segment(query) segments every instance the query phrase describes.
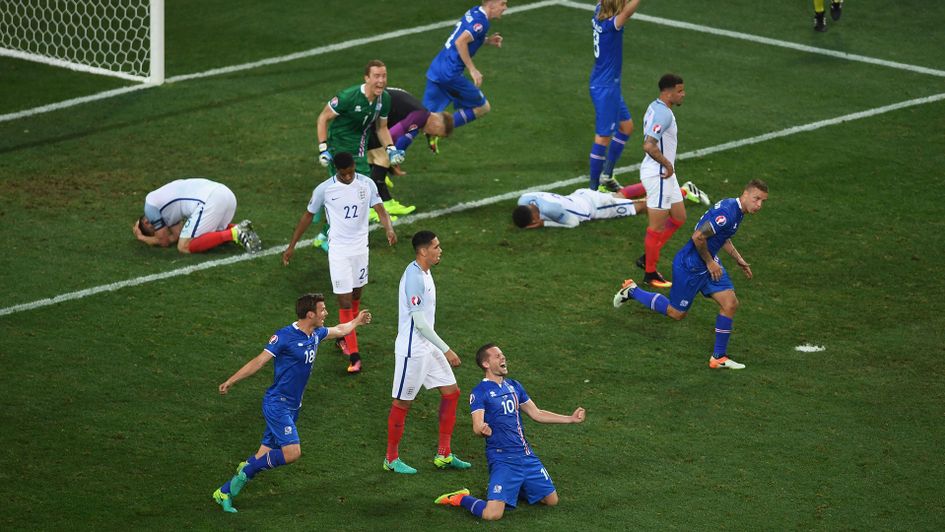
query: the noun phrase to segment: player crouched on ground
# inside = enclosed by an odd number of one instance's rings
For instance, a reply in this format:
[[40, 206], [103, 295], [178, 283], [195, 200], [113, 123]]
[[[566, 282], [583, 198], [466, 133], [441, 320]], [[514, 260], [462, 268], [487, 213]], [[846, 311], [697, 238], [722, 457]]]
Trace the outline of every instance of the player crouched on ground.
[[238, 226], [231, 223], [236, 209], [237, 201], [233, 192], [225, 185], [201, 178], [175, 180], [149, 193], [145, 200], [144, 213], [133, 225], [133, 233], [138, 240], [152, 246], [168, 247], [176, 242], [179, 253], [187, 254], [203, 252], [229, 242], [235, 242], [252, 254], [262, 250], [262, 243], [249, 220], [243, 220]]

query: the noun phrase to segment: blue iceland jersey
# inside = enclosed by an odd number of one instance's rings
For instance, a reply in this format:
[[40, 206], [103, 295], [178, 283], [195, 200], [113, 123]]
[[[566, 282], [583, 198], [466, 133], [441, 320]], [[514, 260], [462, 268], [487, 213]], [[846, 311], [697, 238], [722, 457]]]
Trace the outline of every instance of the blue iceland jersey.
[[593, 49], [595, 60], [594, 66], [590, 78], [590, 87], [616, 84], [620, 83], [622, 68], [623, 27], [617, 29], [615, 25], [615, 16], [601, 21], [597, 17], [602, 5], [598, 4], [592, 19], [593, 33]]
[[296, 409], [300, 407], [304, 390], [310, 376], [319, 343], [328, 335], [328, 329], [324, 327], [316, 328], [311, 336], [307, 335], [293, 323], [275, 332], [264, 349], [274, 357], [274, 381], [264, 394], [264, 401], [277, 401], [284, 402], [288, 408]]
[[470, 411], [484, 410], [484, 420], [491, 428], [493, 434], [486, 439], [486, 450], [487, 460], [491, 463], [497, 460], [515, 459], [524, 456], [534, 455], [525, 437], [519, 406], [530, 399], [523, 387], [516, 380], [504, 379], [502, 384], [498, 384], [486, 378], [473, 389], [470, 397]]
[[[696, 229], [706, 222], [712, 225], [715, 234], [707, 240], [707, 246], [710, 254], [715, 257], [727, 240], [734, 236], [744, 215], [739, 200], [735, 198], [728, 198], [720, 201], [705, 212], [696, 224]], [[707, 270], [704, 262], [700, 256], [691, 239], [677, 254], [676, 260], [681, 260], [683, 265], [692, 272]]]
[[473, 57], [485, 41], [489, 28], [489, 20], [482, 8], [478, 6], [468, 10], [456, 25], [454, 30], [447, 40], [444, 46], [432, 62], [425, 77], [435, 82], [444, 82], [463, 74], [465, 67], [455, 46], [456, 39], [465, 32], [469, 32], [473, 39], [468, 45], [469, 56]]

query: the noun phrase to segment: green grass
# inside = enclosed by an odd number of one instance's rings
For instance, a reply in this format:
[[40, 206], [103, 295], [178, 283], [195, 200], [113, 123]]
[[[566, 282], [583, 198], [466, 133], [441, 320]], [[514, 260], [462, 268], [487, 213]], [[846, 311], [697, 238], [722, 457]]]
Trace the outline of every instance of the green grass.
[[[735, 242], [756, 273], [751, 282], [732, 272], [741, 303], [730, 348], [749, 367], [740, 373], [707, 371], [716, 309], [704, 300], [679, 324], [632, 306], [614, 312], [609, 300], [641, 251], [645, 222], [634, 218], [585, 225], [575, 230], [518, 231], [509, 223], [512, 200], [397, 227], [401, 243], [388, 249], [381, 233], [372, 233], [371, 282], [363, 298], [376, 320], [360, 334], [366, 372], [349, 378], [342, 358], [330, 345], [321, 349], [298, 423], [304, 456], [296, 465], [260, 475], [237, 500], [239, 515], [222, 514], [209, 495], [257, 445], [262, 429], [259, 401], [271, 375], [269, 367], [220, 398], [215, 387], [261, 349], [271, 332], [292, 320], [293, 299], [304, 290], [330, 291], [325, 254], [301, 248], [287, 269], [275, 255], [0, 317], [0, 526], [4, 529], [384, 529], [480, 529], [467, 512], [433, 506], [436, 495], [466, 486], [482, 497], [488, 479], [482, 441], [473, 436], [462, 405], [453, 448], [475, 466], [468, 472], [434, 472], [437, 398], [424, 391], [408, 418], [401, 456], [421, 471], [415, 478], [395, 478], [381, 471], [397, 321], [396, 284], [412, 254], [408, 237], [419, 228], [436, 230], [446, 251], [435, 273], [439, 294], [437, 330], [464, 359], [456, 378], [467, 393], [480, 378], [472, 357], [481, 343], [497, 341], [539, 407], [564, 413], [585, 406], [588, 420], [578, 427], [529, 424], [525, 430], [555, 480], [562, 502], [554, 509], [521, 507], [497, 525], [516, 530], [635, 529], [941, 529], [945, 523], [941, 496], [944, 386], [941, 339], [945, 321], [940, 175], [945, 162], [945, 103], [941, 101], [679, 162], [678, 171], [717, 198], [733, 196], [751, 176], [768, 180], [772, 195], [762, 212], [747, 219]], [[252, 217], [267, 247], [285, 244], [322, 170], [314, 163], [314, 123], [321, 106], [339, 89], [358, 82], [365, 60], [380, 56], [389, 66], [391, 83], [421, 93], [426, 66], [449, 31], [443, 29], [269, 67], [173, 84], [0, 125], [0, 302], [5, 307], [234, 255], [232, 248], [191, 257], [134, 243], [129, 228], [148, 191], [173, 178], [202, 175], [227, 183], [239, 197], [238, 217]], [[440, 157], [415, 146], [393, 191], [397, 199], [428, 211], [585, 174], [594, 121], [586, 86], [590, 61], [588, 11], [551, 7], [505, 17], [493, 26], [507, 38], [502, 50], [484, 49], [476, 56], [494, 112], [445, 141]], [[940, 78], [633, 21], [625, 37], [624, 91], [637, 125], [663, 71], [679, 71], [690, 95], [677, 113], [683, 152], [943, 92]], [[204, 2], [168, 7], [168, 76], [186, 74], [458, 17], [469, 1], [405, 3], [374, 0], [362, 8], [379, 14], [354, 31], [340, 2], [288, 2], [278, 11], [248, 2]], [[811, 31], [807, 4], [665, 0], [644, 4], [642, 13], [945, 70], [945, 55], [936, 39], [945, 7], [917, 1], [849, 1], [842, 20], [822, 36]], [[123, 86], [122, 82], [0, 58], [0, 114]], [[621, 160], [628, 166], [641, 158], [637, 134]], [[793, 347], [807, 343], [827, 346], [823, 353], [799, 353]], [[681, 233], [665, 249], [667, 258], [685, 241]]]

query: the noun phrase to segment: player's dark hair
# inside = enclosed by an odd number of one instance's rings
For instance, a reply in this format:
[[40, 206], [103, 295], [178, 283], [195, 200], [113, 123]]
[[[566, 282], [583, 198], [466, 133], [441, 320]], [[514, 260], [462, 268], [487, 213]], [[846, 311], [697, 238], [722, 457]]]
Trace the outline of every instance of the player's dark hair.
[[320, 293], [309, 293], [301, 296], [297, 299], [296, 306], [296, 312], [298, 319], [304, 319], [309, 311], [316, 312], [317, 303], [325, 301], [324, 296]]
[[412, 238], [412, 244], [416, 253], [422, 248], [429, 246], [437, 237], [436, 234], [431, 231], [425, 230], [421, 230], [414, 234]]
[[768, 186], [766, 182], [760, 179], [755, 178], [755, 179], [750, 180], [746, 185], [744, 190], [748, 190], [753, 188], [763, 192], [768, 193]]
[[679, 76], [671, 73], [667, 73], [660, 78], [658, 84], [660, 91], [671, 89], [675, 87], [680, 84], [684, 83], [683, 79]]
[[515, 225], [520, 228], [524, 228], [531, 224], [533, 215], [531, 208], [527, 205], [518, 205], [513, 211], [512, 218]]
[[346, 170], [355, 166], [354, 158], [352, 154], [347, 152], [340, 152], [333, 157], [334, 164], [337, 170], [342, 170], [342, 169]]
[[476, 355], [476, 361], [477, 365], [480, 369], [484, 370], [483, 364], [486, 360], [490, 349], [498, 347], [495, 343], [487, 343], [478, 349]]
[[364, 72], [364, 76], [369, 76], [371, 68], [376, 67], [381, 67], [386, 68], [386, 65], [381, 60], [375, 59], [369, 61], [366, 66]]
[[445, 133], [444, 136], [449, 137], [452, 133], [454, 129], [455, 125], [453, 114], [448, 112], [439, 113], [442, 117], [444, 124]]
[[138, 221], [138, 228], [141, 233], [146, 236], [154, 236], [155, 232], [153, 227], [145, 227], [144, 222], [148, 220], [146, 215], [142, 215]]

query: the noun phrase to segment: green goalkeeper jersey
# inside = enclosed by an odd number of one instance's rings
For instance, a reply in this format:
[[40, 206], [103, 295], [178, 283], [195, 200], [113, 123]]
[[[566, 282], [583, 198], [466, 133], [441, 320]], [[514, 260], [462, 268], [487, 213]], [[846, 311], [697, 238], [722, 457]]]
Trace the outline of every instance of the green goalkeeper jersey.
[[343, 89], [327, 103], [338, 116], [330, 123], [328, 133], [328, 143], [333, 154], [348, 152], [358, 158], [364, 157], [371, 130], [378, 118], [387, 119], [391, 105], [391, 96], [386, 90], [373, 103], [368, 100], [363, 91], [364, 84]]

